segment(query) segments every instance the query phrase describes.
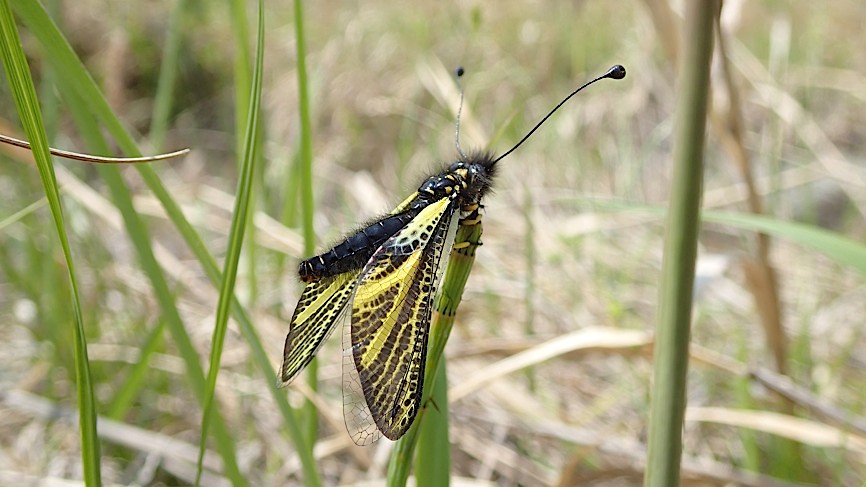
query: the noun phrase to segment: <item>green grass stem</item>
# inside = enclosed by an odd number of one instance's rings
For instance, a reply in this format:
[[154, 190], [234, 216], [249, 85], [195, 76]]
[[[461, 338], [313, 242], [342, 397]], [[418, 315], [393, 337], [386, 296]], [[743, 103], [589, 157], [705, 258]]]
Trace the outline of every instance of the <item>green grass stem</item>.
[[[783, 220], [769, 216], [746, 213], [711, 210], [704, 210], [701, 215], [703, 221], [764, 233], [793, 242], [818, 251], [837, 262], [838, 264], [866, 275], [866, 244], [846, 236], [811, 224]], [[619, 201], [596, 201], [592, 204], [598, 209], [622, 210], [630, 212], [644, 212], [663, 216], [666, 209], [662, 207]]]
[[184, 15], [189, 0], [178, 0], [175, 4], [169, 18], [159, 73], [156, 91], [154, 95], [154, 107], [148, 134], [152, 145], [157, 150], [162, 150], [173, 104], [176, 75], [178, 70]]
[[717, 2], [687, 2], [685, 13], [684, 49], [678, 83], [677, 113], [673, 159], [673, 174], [662, 270], [654, 355], [648, 447], [648, 462], [643, 484], [648, 487], [673, 487], [678, 486], [682, 447], [682, 432], [686, 401], [686, 386], [695, 265], [700, 224], [700, 211], [703, 177], [703, 157], [709, 86], [709, 74], [713, 48], [713, 20], [718, 8]]
[[[301, 0], [293, 0], [296, 41], [298, 96], [298, 108], [300, 128], [300, 150], [298, 160], [300, 167], [300, 178], [302, 222], [305, 255], [312, 255], [315, 249], [315, 234], [313, 226], [314, 202], [312, 174], [312, 126], [310, 114], [309, 93], [309, 82], [306, 67], [306, 45], [304, 25], [303, 6]], [[302, 410], [302, 421], [308, 443], [313, 444], [317, 436], [317, 410], [311, 401], [305, 400]], [[318, 367], [317, 360], [313, 359], [307, 367], [307, 380], [313, 390], [317, 390], [318, 378]]]
[[240, 177], [238, 183], [229, 236], [229, 245], [226, 253], [211, 349], [200, 440], [196, 479], [196, 486], [200, 483], [210, 417], [214, 408], [214, 396], [231, 306], [233, 301], [238, 267], [254, 191], [253, 184], [257, 159], [259, 123], [261, 107], [263, 61], [264, 53], [264, 6], [261, 0], [258, 4], [259, 11], [258, 16], [256, 54], [251, 90], [248, 105], [247, 118], [244, 123], [245, 133]]
[[[149, 280], [165, 321], [179, 354], [184, 361], [187, 378], [198, 401], [204, 406], [205, 377], [198, 354], [184, 325], [174, 292], [170, 287], [168, 279], [157, 261], [152, 249], [150, 233], [143, 218], [134, 208], [131, 194], [122, 176], [119, 168], [113, 165], [103, 165], [96, 168], [108, 187], [114, 204], [122, 217], [127, 234], [138, 256], [140, 266]], [[86, 104], [74, 89], [61, 89], [79, 131], [89, 146], [105, 153], [108, 148], [98, 126], [91, 118], [86, 116]], [[217, 449], [223, 460], [225, 475], [236, 485], [243, 485], [243, 477], [237, 464], [235, 446], [223, 417], [219, 416], [215, 421], [214, 435], [217, 439]]]
[[430, 384], [431, 392], [423, 413], [424, 420], [420, 422], [415, 463], [415, 478], [417, 487], [434, 486], [448, 486], [450, 479], [451, 466], [450, 451], [449, 414], [447, 371], [445, 360], [439, 360], [435, 375], [436, 380]]
[[[125, 153], [136, 155], [141, 154], [132, 137], [115, 115], [97, 86], [69, 44], [38, 2], [25, 0], [14, 4], [15, 12], [38, 40], [52, 66], [59, 72], [63, 72], [70, 91], [87, 100], [88, 110], [81, 113], [91, 113], [114, 138]], [[283, 390], [279, 388], [277, 376], [246, 310], [235, 298], [231, 307], [241, 331], [251, 348], [252, 356], [266, 383], [272, 385], [268, 389], [277, 405], [300, 458], [306, 485], [321, 485], [311, 448], [307, 447]], [[220, 270], [201, 237], [189, 222], [151, 165], [142, 164], [135, 167], [145, 183], [154, 194], [213, 284], [218, 287], [222, 281]], [[198, 401], [204, 401], [204, 374], [188, 335], [175, 319], [168, 319], [169, 330], [186, 364], [188, 378]], [[233, 449], [230, 458], [226, 459], [231, 440], [217, 410], [214, 415], [214, 433], [218, 450], [223, 457], [226, 474], [232, 479], [231, 465], [235, 463]], [[157, 296], [160, 302], [170, 295], [167, 284], [158, 276], [150, 276]], [[138, 258], [156, 262], [151, 249], [147, 247]], [[167, 317], [175, 314], [169, 308]]]
[[82, 461], [82, 469], [85, 485], [92, 487], [101, 485], [100, 444], [97, 434], [97, 415], [86, 338], [74, 261], [66, 231], [58, 187], [40, 108], [30, 71], [22, 46], [14, 16], [7, 0], [0, 1], [0, 55], [23, 128], [32, 146], [32, 151], [49, 205], [64, 256], [70, 285], [73, 326], [73, 346]]
[[[463, 292], [474, 262], [483, 229], [481, 223], [473, 226], [459, 226], [454, 244], [468, 242], [469, 246], [452, 250], [439, 293], [434, 306], [435, 311], [431, 324], [421, 412], [404, 437], [397, 441], [392, 453], [387, 474], [387, 482], [390, 487], [402, 487], [406, 485], [414, 457], [416, 472], [434, 475], [428, 478], [416, 475], [418, 485], [442, 486], [448, 484], [450, 472], [436, 469], [450, 464], [450, 445], [448, 437], [447, 403], [447, 395], [437, 400], [435, 406], [429, 401], [439, 379], [437, 372], [445, 363], [443, 352], [454, 322], [457, 309], [462, 299]], [[419, 447], [419, 454], [415, 455], [416, 444], [419, 440], [419, 430], [436, 406], [441, 408], [436, 421], [436, 431], [423, 435], [424, 445]], [[443, 379], [442, 388], [448, 388]]]

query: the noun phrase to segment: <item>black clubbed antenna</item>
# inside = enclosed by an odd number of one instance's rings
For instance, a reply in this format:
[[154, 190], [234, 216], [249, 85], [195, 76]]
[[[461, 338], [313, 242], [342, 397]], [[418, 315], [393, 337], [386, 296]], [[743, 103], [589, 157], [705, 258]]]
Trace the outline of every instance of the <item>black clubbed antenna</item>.
[[467, 159], [460, 145], [459, 134], [460, 136], [460, 121], [464, 99], [464, 92], [461, 81], [461, 78], [465, 72], [463, 66], [456, 68], [455, 72], [457, 85], [459, 90], [460, 98], [459, 106], [456, 118], [455, 139], [455, 143], [456, 149], [462, 161]]
[[[580, 91], [592, 84], [605, 78], [618, 79], [623, 79], [626, 75], [626, 71], [623, 66], [618, 64], [613, 66], [604, 74], [586, 83], [575, 90], [567, 96], [558, 104], [540, 121], [515, 145], [509, 150], [494, 160], [491, 165], [496, 163], [507, 156], [515, 150], [524, 142], [554, 113], [571, 98]], [[461, 106], [462, 104], [462, 89], [461, 91]], [[459, 126], [459, 116], [458, 118], [458, 128]], [[459, 152], [459, 144], [458, 149]]]

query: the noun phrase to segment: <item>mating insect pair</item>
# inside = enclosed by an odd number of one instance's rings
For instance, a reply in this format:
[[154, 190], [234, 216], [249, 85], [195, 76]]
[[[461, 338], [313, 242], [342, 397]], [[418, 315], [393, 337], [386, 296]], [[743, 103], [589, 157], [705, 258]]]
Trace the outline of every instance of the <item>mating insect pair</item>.
[[490, 190], [498, 162], [515, 150], [570, 98], [587, 86], [604, 78], [623, 79], [626, 70], [617, 64], [601, 76], [586, 83], [568, 95], [507, 152], [496, 158], [490, 153], [463, 154], [459, 144], [459, 111], [457, 121], [456, 145], [460, 159], [424, 181], [419, 188], [392, 211], [325, 252], [299, 263], [299, 276], [306, 285], [292, 317], [284, 351], [281, 380], [288, 383], [307, 365], [344, 317], [351, 316], [343, 332], [344, 415], [350, 436], [359, 445], [369, 444], [383, 435], [394, 441], [404, 435], [414, 421], [421, 404], [431, 312], [446, 257], [452, 248], [458, 225], [477, 225], [481, 198]]

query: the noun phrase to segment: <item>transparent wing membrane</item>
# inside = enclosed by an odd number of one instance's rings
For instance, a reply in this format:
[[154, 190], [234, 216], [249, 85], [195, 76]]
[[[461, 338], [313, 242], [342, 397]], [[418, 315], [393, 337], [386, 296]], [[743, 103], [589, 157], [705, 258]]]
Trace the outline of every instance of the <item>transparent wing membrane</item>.
[[419, 409], [423, 384], [429, 322], [439, 277], [444, 249], [450, 248], [458, 218], [451, 198], [443, 198], [428, 206], [413, 220], [378, 249], [362, 271], [353, 301], [350, 323], [345, 327], [343, 344], [344, 414], [348, 431], [358, 445], [370, 444], [382, 435], [396, 440], [409, 428]]

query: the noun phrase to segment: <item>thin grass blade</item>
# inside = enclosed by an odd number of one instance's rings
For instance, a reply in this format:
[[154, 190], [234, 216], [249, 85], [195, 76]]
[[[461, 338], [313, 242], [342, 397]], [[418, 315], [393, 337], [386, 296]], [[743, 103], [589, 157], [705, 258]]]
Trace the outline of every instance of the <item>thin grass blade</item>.
[[[472, 226], [460, 226], [455, 237], [454, 246], [466, 242], [468, 247], [452, 249], [440, 291], [435, 304], [435, 313], [431, 324], [429, 348], [425, 374], [426, 379], [422, 396], [422, 409], [419, 416], [404, 437], [397, 441], [391, 455], [387, 476], [387, 485], [391, 487], [404, 487], [409, 477], [421, 426], [426, 420], [428, 410], [433, 407], [429, 401], [438, 380], [437, 374], [441, 361], [443, 368], [445, 363], [443, 351], [453, 325], [457, 309], [462, 299], [463, 292], [474, 262], [483, 229], [481, 222]], [[448, 421], [447, 414], [442, 414], [437, 427], [440, 435], [445, 435], [445, 441], [439, 436], [432, 434], [424, 436], [425, 445], [421, 449], [425, 455], [417, 455], [415, 462], [417, 472], [429, 472], [433, 470], [432, 466], [449, 464], [442, 457], [450, 458], [450, 444], [447, 440]], [[449, 472], [440, 472], [434, 477], [423, 480], [419, 474], [417, 482], [429, 481], [429, 485], [448, 485]]]
[[202, 422], [199, 454], [197, 467], [196, 484], [199, 486], [207, 440], [209, 421], [215, 407], [214, 396], [231, 306], [233, 301], [238, 265], [240, 258], [254, 190], [253, 182], [258, 154], [258, 138], [261, 101], [264, 48], [264, 6], [261, 0], [258, 4], [259, 10], [258, 19], [256, 57], [247, 115], [245, 125], [244, 147], [240, 175], [229, 236], [229, 243], [224, 264], [222, 284], [216, 314], [216, 319], [210, 355], [210, 363], [205, 392], [205, 402]]
[[60, 197], [39, 104], [27, 61], [23, 51], [15, 20], [7, 0], [0, 0], [0, 54], [23, 128], [32, 144], [32, 150], [56, 227], [66, 263], [71, 292], [71, 301], [73, 320], [73, 346], [82, 454], [82, 468], [85, 484], [89, 486], [101, 486], [100, 446], [97, 430], [96, 407], [87, 351], [87, 345], [74, 262], [66, 232]]
[[[300, 187], [303, 235], [304, 239], [304, 255], [312, 255], [315, 249], [315, 234], [313, 226], [314, 199], [313, 194], [312, 167], [312, 126], [310, 118], [309, 95], [309, 83], [306, 68], [306, 47], [304, 29], [303, 5], [301, 0], [293, 0], [296, 41], [298, 88], [298, 108], [300, 120], [300, 145], [298, 157], [300, 179], [297, 183]], [[317, 434], [317, 412], [314, 404], [308, 400], [304, 400], [301, 419], [308, 444], [314, 444]], [[318, 387], [318, 361], [314, 358], [307, 367], [307, 382], [315, 392]]]
[[[866, 244], [837, 233], [809, 224], [778, 219], [770, 216], [712, 210], [705, 210], [701, 216], [703, 221], [727, 225], [763, 233], [789, 240], [814, 249], [833, 259], [841, 265], [852, 268], [866, 276]], [[596, 208], [605, 209], [644, 212], [656, 215], [663, 215], [666, 209], [662, 207], [619, 201], [596, 201], [592, 203]]]
[[780, 220], [765, 216], [748, 214], [711, 211], [706, 211], [703, 216], [704, 220], [762, 232], [791, 240], [818, 250], [837, 261], [842, 265], [856, 270], [862, 274], [866, 275], [866, 246], [862, 243], [833, 232], [808, 224]]
[[179, 63], [180, 46], [184, 15], [189, 0], [178, 0], [175, 4], [169, 17], [157, 87], [154, 97], [154, 105], [149, 134], [152, 145], [159, 150], [163, 147], [165, 135], [168, 125], [168, 121], [173, 103], [175, 81]]
[[[64, 72], [63, 78], [80, 97], [87, 100], [89, 111], [116, 140], [122, 151], [129, 154], [140, 154], [133, 138], [115, 115], [97, 86], [67, 41], [39, 3], [33, 0], [23, 0], [14, 4], [15, 11], [38, 40], [52, 66], [59, 72]], [[269, 391], [278, 407], [301, 461], [306, 485], [322, 485], [312, 453], [301, 433], [284, 391], [277, 386], [279, 382], [273, 367], [246, 311], [237, 299], [233, 299], [232, 309], [241, 331], [251, 348], [252, 357], [263, 375], [266, 384], [271, 384]], [[151, 165], [137, 165], [136, 169], [149, 188], [154, 194], [213, 284], [218, 287], [222, 281], [221, 272], [198, 232], [191, 225]], [[196, 353], [184, 328], [174, 326], [174, 320], [168, 320], [169, 328], [183, 359]], [[197, 398], [202, 402], [204, 390], [204, 374], [198, 361], [192, 362], [186, 360], [188, 376]], [[219, 440], [227, 431], [218, 411], [214, 415], [214, 432], [219, 444], [227, 443]], [[162, 301], [161, 293], [170, 293], [164, 279], [158, 279], [160, 286], [155, 286], [158, 298]], [[151, 251], [139, 256], [156, 262]], [[230, 463], [226, 462], [225, 468], [229, 469]], [[227, 476], [232, 477], [232, 473], [227, 471]]]
[[[118, 168], [112, 165], [103, 165], [97, 169], [110, 191], [113, 203], [121, 214], [126, 231], [139, 259], [140, 266], [149, 280], [159, 303], [162, 317], [168, 327], [179, 354], [184, 361], [187, 378], [199, 402], [203, 404], [205, 379], [199, 357], [185, 328], [175, 298], [165, 274], [155, 258], [151, 244], [150, 234], [142, 217], [134, 208], [131, 195]], [[59, 80], [60, 91], [67, 105], [81, 135], [88, 145], [100, 151], [106, 151], [108, 147], [99, 126], [87, 113], [87, 103], [78, 95], [78, 91], [67, 86], [69, 76]], [[214, 433], [217, 438], [217, 450], [223, 459], [225, 475], [236, 485], [244, 485], [244, 479], [238, 467], [234, 445], [222, 416], [216, 415]], [[148, 356], [142, 355], [142, 361], [146, 361]]]

